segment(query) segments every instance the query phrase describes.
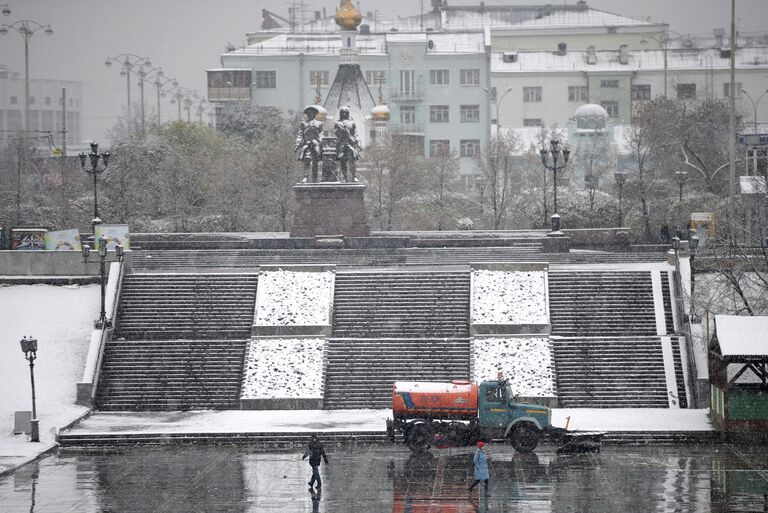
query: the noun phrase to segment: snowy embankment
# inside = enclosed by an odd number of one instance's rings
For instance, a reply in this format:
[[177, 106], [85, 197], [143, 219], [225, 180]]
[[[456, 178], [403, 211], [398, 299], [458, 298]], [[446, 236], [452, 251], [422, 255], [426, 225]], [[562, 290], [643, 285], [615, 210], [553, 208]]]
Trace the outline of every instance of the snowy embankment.
[[552, 357], [548, 339], [544, 337], [521, 338], [515, 337], [503, 338], [499, 337], [479, 338], [474, 339], [474, 378], [477, 382], [497, 379], [498, 373], [502, 371], [504, 378], [509, 380], [512, 390], [515, 395], [526, 397], [555, 397], [554, 374], [552, 366]]
[[[322, 399], [323, 375], [323, 359], [326, 343], [323, 337], [300, 338], [287, 336], [280, 338], [256, 337], [251, 341], [247, 355], [241, 399]], [[262, 272], [259, 278], [256, 319], [256, 327], [308, 328], [329, 326], [332, 306], [334, 276], [332, 271], [315, 272], [278, 270]]]
[[[16, 465], [34, 456], [54, 443], [57, 429], [69, 423], [88, 409], [75, 405], [77, 382], [81, 379], [90, 341], [93, 320], [98, 317], [100, 292], [99, 285], [77, 286], [40, 285], [0, 286], [0, 323], [5, 333], [0, 344], [0, 470]], [[19, 340], [25, 336], [32, 336], [38, 340], [37, 359], [34, 363], [36, 407], [40, 423], [40, 443], [30, 443], [26, 435], [13, 435], [14, 411], [31, 411], [30, 369], [20, 348]]]
[[491, 325], [544, 324], [549, 323], [546, 300], [547, 288], [545, 271], [509, 271], [475, 270], [472, 273], [473, 286], [472, 295], [472, 324]]
[[328, 271], [324, 272], [300, 272], [280, 270], [260, 273], [258, 287], [258, 302], [255, 322], [257, 326], [309, 326], [328, 325], [330, 321], [330, 315], [332, 304], [333, 273]]
[[316, 338], [290, 339], [274, 338], [261, 338], [250, 341], [241, 395], [241, 399], [308, 398], [322, 398], [323, 390], [322, 374], [323, 368], [323, 356], [326, 343], [324, 339]]

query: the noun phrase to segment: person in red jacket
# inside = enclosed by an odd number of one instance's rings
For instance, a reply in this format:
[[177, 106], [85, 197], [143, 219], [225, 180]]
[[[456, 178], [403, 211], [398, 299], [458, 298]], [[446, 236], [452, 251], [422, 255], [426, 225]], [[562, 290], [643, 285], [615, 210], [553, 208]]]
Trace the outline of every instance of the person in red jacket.
[[309, 463], [312, 469], [312, 474], [311, 479], [308, 483], [311, 489], [316, 481], [318, 490], [322, 487], [322, 484], [319, 472], [319, 467], [321, 463], [321, 458], [324, 460], [326, 465], [328, 465], [328, 459], [323, 446], [319, 440], [317, 434], [312, 434], [307, 449], [302, 458], [305, 459], [309, 456]]

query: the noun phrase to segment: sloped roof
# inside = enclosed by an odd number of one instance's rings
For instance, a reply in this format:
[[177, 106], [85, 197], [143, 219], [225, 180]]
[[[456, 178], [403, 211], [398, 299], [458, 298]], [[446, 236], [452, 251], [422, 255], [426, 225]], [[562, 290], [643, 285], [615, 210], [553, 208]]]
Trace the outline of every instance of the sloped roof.
[[768, 316], [742, 316], [716, 315], [715, 320], [715, 329], [718, 342], [722, 356], [768, 356]]

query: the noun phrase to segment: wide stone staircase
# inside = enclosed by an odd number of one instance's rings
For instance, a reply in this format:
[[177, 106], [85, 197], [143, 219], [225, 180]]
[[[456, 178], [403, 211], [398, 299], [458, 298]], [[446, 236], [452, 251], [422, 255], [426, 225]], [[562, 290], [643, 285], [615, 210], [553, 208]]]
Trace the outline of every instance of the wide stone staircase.
[[96, 408], [102, 410], [172, 410], [237, 408], [244, 355], [252, 324], [257, 281], [257, 274], [194, 275], [128, 274], [124, 279], [113, 340], [106, 343], [96, 398]]
[[[661, 338], [657, 325], [651, 271], [589, 271], [583, 272], [549, 271], [549, 285], [551, 330], [556, 372], [559, 403], [560, 407], [668, 407], [670, 391], [678, 400], [681, 408], [687, 405], [679, 340], [672, 338], [672, 349], [676, 386], [673, 391], [668, 390]], [[667, 272], [661, 272], [661, 300], [664, 306], [664, 324], [668, 333], [674, 332]]]
[[337, 272], [335, 286], [333, 335], [329, 340], [325, 392], [325, 407], [329, 409], [350, 408], [388, 408], [391, 404], [392, 383], [399, 380], [446, 381], [469, 378], [469, 293], [470, 281], [468, 272]]
[[256, 289], [257, 274], [139, 274], [125, 275], [121, 293], [118, 318], [115, 337], [129, 340], [168, 339], [242, 339], [250, 337]]

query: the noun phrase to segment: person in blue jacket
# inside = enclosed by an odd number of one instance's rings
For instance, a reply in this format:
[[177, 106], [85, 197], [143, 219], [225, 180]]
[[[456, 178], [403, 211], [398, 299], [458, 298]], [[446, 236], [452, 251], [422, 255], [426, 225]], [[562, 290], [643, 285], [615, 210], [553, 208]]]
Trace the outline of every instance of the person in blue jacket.
[[483, 449], [485, 445], [483, 441], [478, 441], [476, 450], [473, 457], [474, 471], [474, 483], [469, 488], [470, 493], [482, 480], [484, 483], [486, 494], [488, 491], [489, 476], [488, 459], [487, 455]]

